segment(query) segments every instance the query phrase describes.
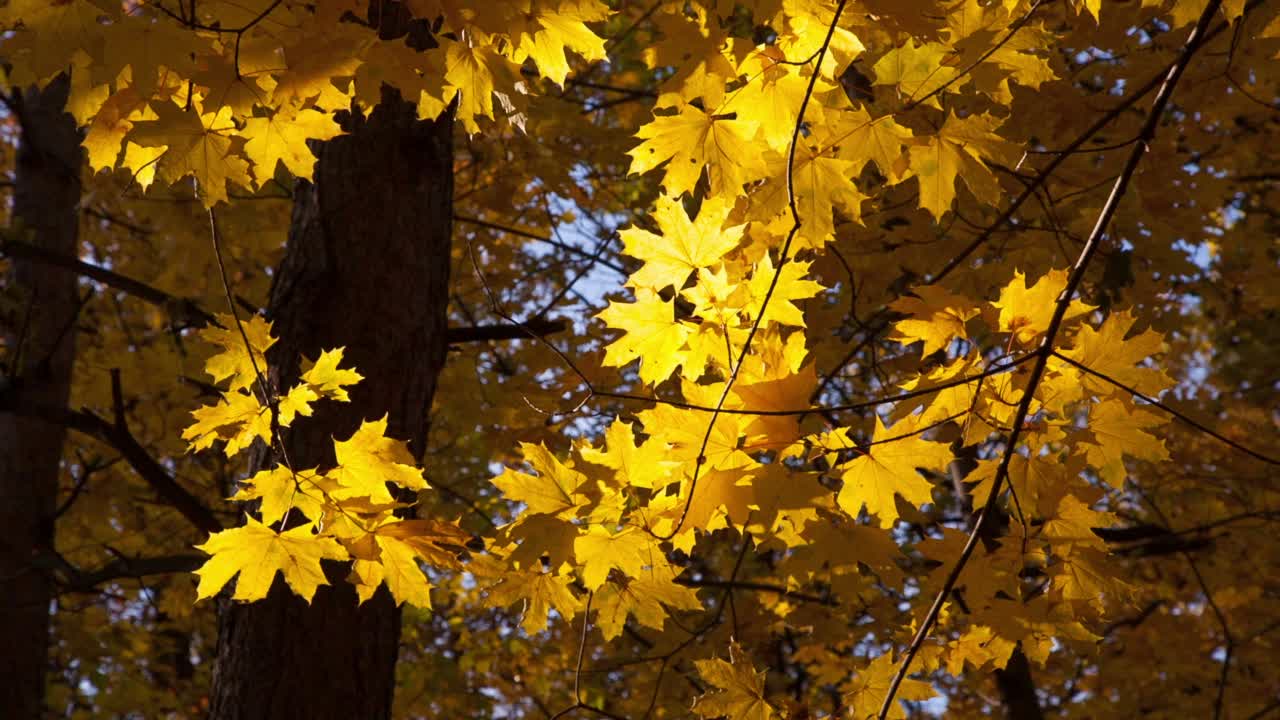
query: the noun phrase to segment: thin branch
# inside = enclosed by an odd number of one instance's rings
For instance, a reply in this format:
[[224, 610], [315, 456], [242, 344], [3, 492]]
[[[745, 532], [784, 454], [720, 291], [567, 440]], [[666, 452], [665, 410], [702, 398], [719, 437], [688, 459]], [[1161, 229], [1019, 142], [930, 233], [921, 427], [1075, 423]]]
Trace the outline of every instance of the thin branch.
[[928, 611], [891, 682], [878, 715], [878, 720], [885, 720], [893, 706], [894, 698], [916, 655], [931, 631], [946, 600], [973, 552], [987, 522], [992, 517], [1033, 401], [1068, 309], [1083, 279], [1084, 274], [1142, 158], [1156, 134], [1156, 130], [1176, 86], [1189, 62], [1206, 38], [1206, 30], [1221, 6], [1221, 0], [1210, 0], [1186, 41], [1182, 51], [1160, 85], [1139, 135], [1139, 141], [1132, 149], [1109, 195], [1057, 301], [1015, 415], [1010, 433], [985, 506], [978, 517], [965, 545]]
[[165, 308], [171, 316], [188, 326], [202, 326], [213, 322], [213, 317], [189, 299], [181, 298], [142, 282], [93, 264], [52, 252], [26, 242], [10, 239], [0, 244], [0, 253], [10, 257], [28, 260], [73, 272], [140, 299], [151, 304]]
[[460, 223], [474, 225], [488, 229], [546, 243], [586, 259], [591, 260], [624, 276], [629, 276], [629, 272], [618, 264], [602, 259], [595, 258], [591, 252], [569, 244], [558, 241], [550, 237], [515, 227], [507, 226], [473, 217], [454, 213], [453, 220]]
[[50, 407], [27, 402], [17, 387], [11, 387], [0, 393], [0, 412], [9, 412], [22, 417], [32, 417], [63, 426], [99, 440], [118, 451], [130, 465], [161, 499], [174, 508], [198, 529], [210, 533], [221, 531], [222, 525], [208, 508], [197, 498], [177, 482], [162, 465], [140, 445], [127, 426], [114, 424], [87, 410], [74, 411], [64, 407]]
[[[990, 240], [1000, 228], [1009, 223], [1019, 210], [1068, 158], [1072, 157], [1082, 146], [1145, 96], [1160, 86], [1180, 61], [1175, 62], [1153, 76], [1105, 113], [1064, 148], [1054, 152], [1054, 158], [1029, 181], [1011, 203], [988, 227], [952, 258], [936, 273], [929, 276], [919, 286], [930, 286], [940, 282], [958, 268], [975, 252]], [[888, 326], [892, 313], [884, 306], [865, 322], [869, 329], [863, 339], [846, 353], [831, 371], [826, 374], [810, 397], [815, 399], [821, 396], [844, 368]], [[1230, 26], [1231, 22], [1222, 22], [1202, 34], [1198, 42], [1202, 44], [1212, 39]], [[1261, 4], [1262, 0], [1251, 0], [1245, 7], [1246, 13]], [[1141, 135], [1125, 144], [1140, 142]]]
[[738, 377], [765, 316], [770, 302], [780, 280], [781, 275], [789, 260], [789, 252], [802, 223], [799, 211], [794, 176], [796, 151], [805, 121], [806, 112], [818, 79], [821, 75], [820, 70], [846, 4], [846, 0], [838, 0], [822, 44], [815, 55], [815, 65], [799, 107], [789, 146], [786, 168], [786, 185], [789, 211], [792, 221], [791, 227], [779, 252], [779, 260], [751, 327], [745, 339], [736, 363], [726, 381], [703, 436], [690, 482], [689, 491], [679, 518], [670, 532], [664, 535], [653, 534], [658, 540], [670, 540], [679, 533], [687, 519], [705, 460], [705, 453], [718, 418]]
[[1052, 355], [1084, 372], [1127, 392], [1133, 396], [1164, 411], [1174, 418], [1203, 433], [1208, 435], [1233, 448], [1256, 459], [1272, 465], [1280, 465], [1280, 460], [1251, 449], [1226, 437], [1156, 399], [1099, 371], [1093, 369], [1054, 350]]

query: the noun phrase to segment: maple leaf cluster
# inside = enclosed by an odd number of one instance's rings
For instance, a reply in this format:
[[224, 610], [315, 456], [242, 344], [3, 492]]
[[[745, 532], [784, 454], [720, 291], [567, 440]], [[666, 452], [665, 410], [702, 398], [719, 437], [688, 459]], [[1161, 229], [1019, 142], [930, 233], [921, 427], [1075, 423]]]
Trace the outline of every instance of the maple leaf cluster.
[[[1280, 706], [1267, 695], [1275, 550], [1260, 537], [1276, 516], [1274, 374], [1267, 371], [1277, 313], [1274, 181], [1263, 146], [1275, 121], [1280, 20], [1260, 2], [1188, 0], [895, 3], [873, 0], [630, 3], [577, 0], [190, 3], [14, 0], [0, 10], [9, 87], [66, 82], [66, 108], [84, 134], [87, 251], [98, 277], [144, 269], [164, 307], [139, 310], [116, 296], [87, 299], [100, 334], [83, 349], [75, 402], [117, 410], [115, 426], [74, 415], [102, 443], [140, 435], [243, 523], [204, 537], [195, 581], [163, 598], [163, 614], [198, 627], [215, 594], [254, 603], [281, 585], [310, 603], [324, 584], [348, 582], [362, 604], [384, 588], [405, 611], [404, 715], [597, 714], [603, 717], [908, 718], [944, 707], [950, 717], [989, 717], [1017, 684], [1066, 717], [1259, 717]], [[289, 218], [263, 206], [312, 174], [317, 152], [398, 95], [422, 118], [458, 123], [451, 208], [453, 228], [449, 322], [477, 328], [490, 319], [515, 336], [454, 346], [439, 380], [425, 448], [398, 436], [380, 408], [303, 468], [288, 461], [288, 432], [359, 396], [363, 377], [334, 346], [297, 369], [270, 368], [273, 328], [263, 317], [197, 312], [182, 326], [172, 318], [188, 288], [229, 304], [264, 296]], [[142, 529], [129, 547], [184, 543], [120, 497], [93, 523], [73, 512], [58, 531], [113, 554], [119, 528]], [[145, 203], [186, 203], [230, 216], [236, 247], [198, 265], [186, 211], [153, 229]], [[150, 420], [93, 372], [125, 365], [130, 388], [150, 378], [182, 378], [183, 390], [144, 396], [161, 410]], [[186, 382], [190, 331], [199, 329], [213, 386]], [[191, 386], [207, 393], [173, 446], [165, 432], [192, 409]], [[99, 616], [61, 621], [79, 649]], [[539, 338], [553, 309], [570, 317], [560, 337]], [[77, 443], [67, 473], [96, 468]]]

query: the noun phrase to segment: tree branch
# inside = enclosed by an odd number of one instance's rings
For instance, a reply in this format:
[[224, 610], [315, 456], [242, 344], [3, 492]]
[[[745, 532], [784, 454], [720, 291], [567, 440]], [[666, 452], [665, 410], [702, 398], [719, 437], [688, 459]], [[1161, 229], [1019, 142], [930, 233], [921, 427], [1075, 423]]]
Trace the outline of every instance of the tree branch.
[[935, 624], [943, 606], [974, 550], [988, 520], [994, 511], [1037, 390], [1054, 350], [1057, 335], [1064, 322], [1067, 310], [1081, 283], [1085, 272], [1150, 142], [1154, 139], [1159, 122], [1178, 82], [1191, 59], [1203, 43], [1209, 25], [1220, 8], [1221, 0], [1210, 0], [1189, 36], [1178, 58], [1170, 68], [1157, 92], [1138, 137], [1109, 195], [1056, 303], [1016, 412], [1005, 448], [985, 506], [980, 512], [966, 543], [924, 618], [891, 682], [878, 715], [878, 720], [885, 720], [893, 706], [894, 698], [916, 655]]
[[[168, 311], [175, 320], [185, 327], [199, 327], [215, 323], [214, 316], [191, 299], [182, 298], [140, 281], [91, 263], [57, 254], [19, 240], [8, 239], [0, 243], [0, 253], [9, 257], [25, 259], [72, 272], [96, 281]], [[485, 341], [497, 341], [528, 338], [530, 332], [540, 336], [562, 332], [568, 328], [563, 320], [534, 319], [524, 325], [500, 324], [453, 327], [448, 329], [448, 344], [456, 344]]]
[[63, 407], [48, 407], [25, 401], [18, 379], [11, 386], [0, 389], [0, 412], [12, 413], [21, 417], [32, 417], [69, 428], [107, 444], [118, 451], [159, 497], [185, 517], [192, 525], [204, 532], [213, 533], [222, 530], [222, 524], [204, 504], [185, 488], [156, 460], [138, 442], [126, 425], [109, 422], [87, 410], [76, 411]]

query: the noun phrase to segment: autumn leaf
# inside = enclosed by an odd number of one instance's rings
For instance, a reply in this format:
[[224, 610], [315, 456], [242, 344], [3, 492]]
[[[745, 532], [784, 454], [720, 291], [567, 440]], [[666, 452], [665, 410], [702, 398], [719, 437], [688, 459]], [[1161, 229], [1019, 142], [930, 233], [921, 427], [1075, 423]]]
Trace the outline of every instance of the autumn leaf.
[[587, 501], [580, 491], [587, 478], [581, 473], [564, 465], [542, 446], [525, 443], [520, 446], [524, 458], [538, 474], [532, 475], [508, 468], [492, 481], [509, 499], [524, 503], [528, 512], [561, 516], [571, 513]]
[[917, 288], [913, 291], [915, 297], [908, 296], [900, 298], [889, 306], [892, 310], [911, 316], [894, 324], [896, 335], [907, 342], [924, 341], [922, 356], [926, 357], [938, 350], [944, 349], [956, 338], [966, 339], [965, 323], [982, 311], [974, 303], [939, 286], [931, 285]]
[[218, 314], [217, 319], [220, 326], [210, 326], [200, 330], [200, 338], [218, 347], [222, 350], [208, 359], [205, 366], [207, 372], [218, 382], [229, 380], [229, 390], [233, 392], [246, 389], [257, 382], [257, 373], [266, 368], [265, 352], [277, 341], [271, 334], [271, 324], [257, 315], [251, 316], [248, 321], [238, 322], [232, 315]]
[[164, 102], [150, 104], [158, 119], [136, 121], [127, 138], [143, 147], [165, 146], [166, 150], [159, 160], [157, 175], [170, 184], [188, 176], [195, 176], [204, 206], [211, 207], [227, 199], [227, 182], [246, 187], [250, 185], [249, 165], [233, 147], [231, 112], [228, 107], [202, 114], [194, 108], [183, 110], [173, 103]]
[[[876, 658], [863, 670], [856, 674], [845, 697], [850, 706], [849, 717], [858, 720], [870, 720], [877, 717], [893, 677], [897, 670], [897, 664], [891, 655], [885, 654]], [[936, 693], [929, 683], [904, 677], [896, 695], [897, 700], [916, 701], [926, 700], [935, 697]], [[901, 702], [894, 702], [886, 717], [897, 720], [906, 718]]]
[[636, 444], [632, 424], [615, 419], [605, 432], [606, 448], [602, 451], [587, 446], [581, 450], [583, 460], [615, 469], [617, 484], [621, 487], [660, 488], [681, 464], [667, 459], [669, 447], [665, 443], [651, 437], [640, 444]]
[[694, 611], [702, 609], [702, 604], [693, 590], [675, 583], [675, 574], [669, 566], [660, 565], [642, 571], [636, 576], [606, 583], [594, 593], [592, 608], [597, 612], [595, 622], [599, 627], [605, 640], [612, 640], [621, 634], [628, 617], [633, 617], [640, 625], [660, 631], [665, 627], [665, 621], [672, 610]]
[[488, 590], [488, 602], [495, 607], [506, 607], [521, 601], [525, 604], [521, 626], [527, 634], [535, 634], [546, 628], [549, 610], [553, 609], [565, 620], [571, 620], [581, 608], [581, 602], [570, 589], [571, 578], [535, 570], [510, 572], [496, 585]]
[[289, 172], [298, 178], [311, 179], [315, 158], [307, 144], [307, 140], [328, 140], [342, 132], [330, 114], [308, 109], [301, 109], [291, 114], [285, 109], [270, 117], [252, 117], [247, 119], [244, 127], [238, 130], [237, 134], [247, 139], [244, 148], [246, 154], [253, 164], [253, 174], [258, 186], [272, 179], [278, 163], [282, 163]]
[[674, 301], [663, 301], [655, 291], [639, 287], [635, 292], [636, 303], [610, 302], [608, 307], [596, 316], [610, 327], [625, 331], [623, 336], [607, 346], [604, 364], [620, 368], [637, 358], [641, 359], [639, 377], [647, 383], [656, 384], [666, 380], [683, 361], [682, 350], [690, 334], [689, 328], [675, 318]]
[[738, 245], [742, 237], [742, 226], [723, 227], [733, 206], [720, 200], [710, 199], [704, 202], [695, 219], [691, 221], [680, 202], [675, 198], [663, 196], [658, 199], [654, 217], [662, 231], [662, 235], [657, 235], [636, 227], [624, 229], [620, 234], [626, 254], [644, 261], [644, 265], [630, 276], [627, 284], [639, 288], [648, 288], [657, 291], [670, 284], [680, 289], [690, 273], [719, 263], [727, 253]]
[[878, 517], [880, 526], [885, 528], [892, 527], [898, 516], [894, 496], [898, 495], [908, 502], [916, 506], [932, 502], [932, 485], [918, 474], [917, 468], [939, 470], [953, 459], [948, 444], [922, 440], [910, 422], [899, 422], [891, 433], [877, 416], [871, 450], [843, 466], [842, 478], [845, 483], [836, 500], [847, 514], [856, 516], [863, 507]]
[[[1067, 270], [1052, 270], [1027, 287], [1023, 273], [1015, 271], [1014, 278], [1001, 292], [1000, 299], [992, 304], [999, 309], [999, 327], [1001, 331], [1012, 333], [1015, 341], [1023, 345], [1029, 345], [1033, 339], [1047, 331], [1057, 301], [1066, 287], [1068, 275]], [[1064, 322], [1080, 317], [1093, 308], [1080, 301], [1072, 300], [1064, 316]]]
[[295, 593], [310, 602], [318, 586], [328, 584], [321, 566], [321, 559], [346, 560], [348, 553], [332, 538], [314, 534], [312, 525], [303, 525], [279, 534], [250, 517], [246, 517], [246, 525], [212, 534], [204, 544], [195, 546], [213, 556], [195, 573], [200, 576], [197, 598], [213, 597], [233, 576], [239, 575], [232, 599], [244, 601], [260, 600], [265, 597], [277, 573], [282, 574], [286, 582]]
[[735, 193], [743, 185], [765, 175], [765, 166], [758, 153], [752, 151], [750, 142], [758, 127], [754, 121], [724, 118], [687, 105], [674, 115], [658, 116], [641, 128], [636, 136], [645, 142], [627, 153], [632, 156], [631, 173], [643, 174], [668, 161], [663, 184], [670, 196], [676, 197], [691, 191], [705, 167], [708, 172], [713, 193]]
[[334, 446], [338, 465], [325, 474], [340, 486], [332, 494], [338, 499], [364, 497], [376, 504], [393, 503], [394, 499], [387, 488], [388, 483], [410, 490], [422, 490], [428, 487], [414, 458], [403, 441], [385, 437], [387, 416], [375, 421], [363, 421], [359, 429], [346, 441], [335, 441]]
[[736, 720], [772, 720], [783, 717], [768, 701], [765, 695], [764, 672], [756, 672], [740, 647], [733, 643], [730, 648], [730, 660], [712, 659], [695, 661], [699, 676], [716, 690], [699, 696], [692, 709], [703, 718], [727, 717]]

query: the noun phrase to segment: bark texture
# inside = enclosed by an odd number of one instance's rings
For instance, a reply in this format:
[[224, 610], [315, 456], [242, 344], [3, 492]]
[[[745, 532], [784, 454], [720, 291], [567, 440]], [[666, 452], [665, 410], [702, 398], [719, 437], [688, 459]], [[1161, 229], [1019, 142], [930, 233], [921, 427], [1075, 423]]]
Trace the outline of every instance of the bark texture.
[[[7, 414], [0, 415], [0, 577], [5, 587], [0, 599], [0, 699], [1, 715], [21, 720], [43, 716], [49, 642], [49, 609], [55, 593], [49, 576], [31, 567], [31, 558], [54, 543], [54, 513], [65, 428], [44, 421]], [[54, 254], [75, 258], [79, 216], [79, 141], [75, 120], [63, 111], [69, 84], [64, 75], [42, 90], [16, 91], [14, 104], [22, 124], [12, 210], [27, 241]], [[46, 264], [15, 259], [4, 286], [18, 303], [17, 315], [5, 319], [5, 375], [22, 401], [58, 408], [67, 405], [76, 347], [76, 316], [79, 310], [75, 276]]]
[[[4, 588], [0, 601], [0, 715], [17, 720], [42, 718], [47, 664], [50, 604], [55, 594], [50, 578], [30, 564], [34, 554], [52, 547], [54, 516], [65, 428], [36, 419], [0, 413], [0, 581]], [[60, 76], [44, 89], [15, 93], [14, 102], [22, 127], [17, 156], [13, 212], [27, 241], [46, 251], [71, 258], [77, 256], [80, 145], [74, 119], [63, 111], [69, 86], [67, 76]], [[51, 265], [16, 259], [4, 284], [20, 300], [16, 317], [5, 317], [5, 379], [23, 401], [50, 407], [65, 407], [69, 395], [74, 354], [74, 327], [79, 305], [75, 276]]]
[[[445, 360], [452, 189], [452, 116], [447, 113], [435, 122], [417, 121], [414, 107], [389, 90], [368, 119], [346, 118], [348, 133], [319, 146], [314, 183], [302, 183], [297, 190], [288, 249], [274, 280], [268, 311], [279, 340], [269, 354], [269, 381], [275, 388], [288, 388], [297, 380], [301, 355], [314, 359], [323, 349], [346, 347], [345, 357], [366, 379], [350, 391], [350, 404], [326, 402], [316, 415], [287, 429], [284, 440], [294, 468], [333, 465], [332, 439], [346, 439], [365, 421], [389, 415], [388, 436], [408, 440], [412, 451], [420, 456], [426, 445], [429, 411], [438, 373]], [[285, 718], [377, 720], [390, 717], [401, 615], [384, 588], [361, 607], [345, 578], [347, 566], [335, 563], [326, 568], [332, 586], [320, 588], [310, 606], [290, 593], [278, 578], [266, 600], [248, 605], [222, 601], [211, 711], [214, 720], [277, 720]]]

